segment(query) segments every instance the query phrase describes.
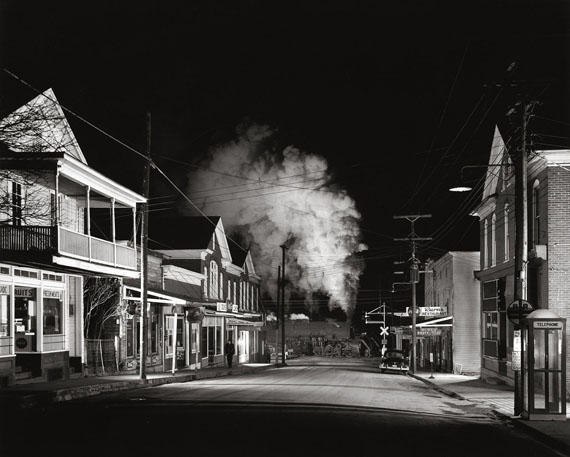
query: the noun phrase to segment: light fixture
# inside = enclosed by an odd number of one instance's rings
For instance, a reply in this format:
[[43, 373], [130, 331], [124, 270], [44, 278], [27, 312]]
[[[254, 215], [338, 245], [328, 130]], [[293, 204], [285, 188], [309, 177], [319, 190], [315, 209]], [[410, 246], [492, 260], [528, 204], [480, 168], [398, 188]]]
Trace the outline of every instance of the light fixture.
[[454, 192], [460, 193], [463, 192], [468, 192], [472, 190], [472, 188], [467, 186], [462, 185], [458, 185], [450, 188], [449, 191]]

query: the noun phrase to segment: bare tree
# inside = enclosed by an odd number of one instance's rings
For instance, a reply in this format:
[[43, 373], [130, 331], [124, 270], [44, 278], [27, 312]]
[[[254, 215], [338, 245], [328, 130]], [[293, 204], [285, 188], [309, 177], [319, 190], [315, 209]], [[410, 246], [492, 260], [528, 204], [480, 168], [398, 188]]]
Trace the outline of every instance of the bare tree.
[[120, 279], [116, 278], [107, 277], [89, 276], [84, 283], [84, 304], [85, 308], [84, 319], [84, 333], [85, 337], [94, 336], [100, 337], [106, 321], [114, 317], [119, 317], [123, 315], [124, 311], [120, 297]]
[[7, 160], [6, 157], [27, 159], [41, 158], [41, 153], [68, 152], [77, 157], [82, 155], [60, 106], [51, 90], [48, 90], [0, 120], [0, 157], [4, 157], [0, 171], [0, 221], [8, 222], [17, 225], [45, 224], [54, 220], [53, 207], [49, 191], [53, 188], [53, 173], [47, 172], [48, 163], [40, 160]]

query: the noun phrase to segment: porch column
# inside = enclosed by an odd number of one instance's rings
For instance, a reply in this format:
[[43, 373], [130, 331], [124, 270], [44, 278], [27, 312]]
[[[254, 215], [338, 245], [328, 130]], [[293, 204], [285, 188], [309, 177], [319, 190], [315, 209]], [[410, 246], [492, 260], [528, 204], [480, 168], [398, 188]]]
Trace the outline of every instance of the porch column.
[[52, 245], [55, 244], [54, 247], [57, 253], [59, 250], [59, 241], [60, 237], [59, 224], [59, 214], [60, 210], [59, 205], [59, 184], [60, 170], [61, 164], [60, 166], [59, 162], [56, 168], [55, 179], [55, 191], [53, 213], [53, 221], [54, 229], [53, 227], [54, 232], [52, 235]]
[[116, 267], [117, 264], [117, 248], [116, 243], [115, 210], [115, 197], [111, 198], [111, 237], [113, 244], [113, 262]]
[[90, 208], [90, 186], [86, 186], [86, 207], [87, 219], [86, 223], [87, 227], [88, 243], [88, 256], [91, 261], [91, 229]]

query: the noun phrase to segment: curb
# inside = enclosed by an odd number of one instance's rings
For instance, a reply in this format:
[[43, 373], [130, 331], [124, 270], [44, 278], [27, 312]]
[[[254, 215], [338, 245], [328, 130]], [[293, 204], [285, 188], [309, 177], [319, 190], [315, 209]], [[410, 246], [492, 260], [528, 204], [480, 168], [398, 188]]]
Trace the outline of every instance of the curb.
[[[507, 415], [499, 411], [492, 405], [485, 403], [486, 406], [489, 407], [493, 414], [501, 420], [506, 421], [524, 431], [546, 445], [558, 451], [568, 453], [570, 449], [562, 442], [540, 431], [525, 423], [525, 422]], [[443, 388], [424, 378], [408, 372], [408, 376], [421, 381], [428, 385], [435, 390], [440, 392], [450, 397], [462, 400], [473, 401], [452, 391]]]
[[[23, 410], [28, 410], [39, 407], [44, 407], [50, 404], [80, 399], [106, 393], [116, 392], [146, 387], [152, 387], [167, 384], [192, 382], [196, 380], [209, 379], [228, 376], [233, 376], [253, 373], [265, 370], [274, 366], [265, 366], [261, 367], [244, 367], [237, 370], [232, 370], [200, 371], [182, 375], [172, 376], [167, 375], [156, 378], [143, 380], [141, 379], [137, 380], [113, 381], [105, 383], [100, 383], [76, 387], [57, 389], [59, 390], [45, 390], [34, 392], [24, 392], [18, 395], [13, 396], [6, 405], [14, 407]], [[0, 398], [0, 405], [6, 398], [8, 397]]]

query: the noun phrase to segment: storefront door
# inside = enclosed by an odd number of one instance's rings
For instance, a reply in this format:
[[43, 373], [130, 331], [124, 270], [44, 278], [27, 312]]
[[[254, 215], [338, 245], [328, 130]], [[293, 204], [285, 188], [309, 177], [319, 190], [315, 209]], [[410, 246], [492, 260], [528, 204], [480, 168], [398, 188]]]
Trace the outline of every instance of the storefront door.
[[15, 335], [15, 353], [34, 352], [37, 350], [37, 308], [36, 289], [24, 287], [15, 287], [15, 309], [14, 313]]

